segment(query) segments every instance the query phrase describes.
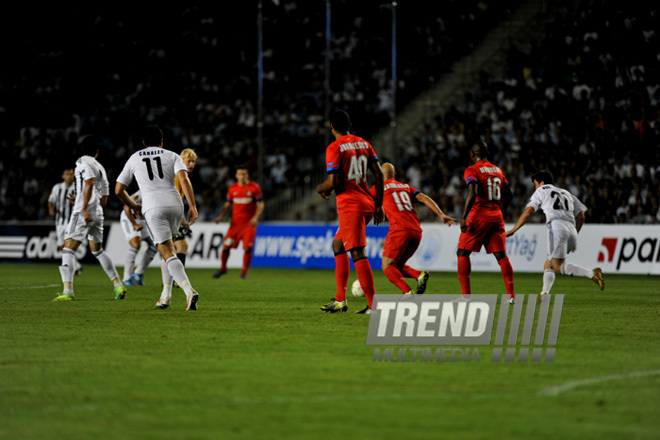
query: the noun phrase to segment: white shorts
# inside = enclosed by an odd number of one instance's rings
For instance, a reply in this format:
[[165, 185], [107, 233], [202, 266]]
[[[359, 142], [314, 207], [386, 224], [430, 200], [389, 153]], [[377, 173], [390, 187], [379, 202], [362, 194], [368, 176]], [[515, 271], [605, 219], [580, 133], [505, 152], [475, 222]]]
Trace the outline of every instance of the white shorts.
[[139, 237], [143, 240], [149, 239], [149, 231], [144, 220], [140, 220], [136, 219], [135, 222], [144, 226], [140, 231], [136, 231], [126, 216], [122, 213], [120, 220], [120, 224], [125, 236], [127, 241], [129, 241], [135, 237]]
[[103, 235], [104, 229], [103, 225], [104, 221], [103, 213], [102, 209], [98, 209], [95, 213], [91, 213], [93, 220], [91, 223], [86, 223], [82, 212], [74, 212], [68, 225], [65, 236], [65, 239], [73, 239], [82, 243], [86, 239], [96, 243], [103, 243]]
[[160, 244], [173, 239], [177, 234], [183, 218], [183, 207], [164, 207], [160, 208], [154, 208], [143, 214], [149, 229], [149, 234], [152, 238], [155, 244]]
[[574, 249], [577, 243], [577, 231], [574, 225], [568, 222], [560, 220], [554, 220], [546, 224], [548, 237], [548, 259], [566, 259], [567, 255]]

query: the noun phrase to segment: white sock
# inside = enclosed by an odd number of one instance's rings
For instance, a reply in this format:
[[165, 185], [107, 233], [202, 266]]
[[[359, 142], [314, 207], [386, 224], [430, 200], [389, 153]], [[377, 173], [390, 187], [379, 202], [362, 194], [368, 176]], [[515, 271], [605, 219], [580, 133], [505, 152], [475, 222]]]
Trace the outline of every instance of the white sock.
[[98, 252], [93, 252], [93, 254], [97, 259], [111, 281], [119, 278], [119, 277], [113, 262], [107, 253], [102, 249]]
[[154, 258], [158, 251], [155, 247], [149, 245], [146, 249], [136, 267], [134, 271], [138, 274], [143, 274], [145, 270], [149, 265]]
[[585, 277], [591, 279], [594, 275], [593, 270], [587, 269], [577, 265], [567, 262], [562, 265], [561, 269], [561, 273], [565, 275], [574, 276]]
[[171, 290], [173, 279], [172, 275], [169, 272], [165, 260], [161, 260], [161, 271], [163, 286], [169, 286]]
[[171, 301], [172, 293], [172, 284], [167, 284], [163, 286], [163, 289], [161, 294], [161, 298], [169, 301], [170, 299]]
[[74, 271], [75, 271], [79, 270], [82, 266], [80, 262], [76, 259], [74, 259]]
[[136, 256], [139, 250], [132, 247], [130, 247], [127, 253], [124, 268], [124, 275], [123, 280], [125, 281], [130, 278], [134, 267]]
[[552, 269], [548, 269], [544, 271], [543, 278], [543, 283], [542, 292], [549, 293], [554, 283], [555, 279], [555, 274], [553, 270]]
[[186, 273], [185, 268], [181, 261], [175, 256], [174, 256], [166, 261], [168, 271], [179, 286], [183, 289], [186, 294], [189, 294], [192, 290], [192, 286], [191, 286]]

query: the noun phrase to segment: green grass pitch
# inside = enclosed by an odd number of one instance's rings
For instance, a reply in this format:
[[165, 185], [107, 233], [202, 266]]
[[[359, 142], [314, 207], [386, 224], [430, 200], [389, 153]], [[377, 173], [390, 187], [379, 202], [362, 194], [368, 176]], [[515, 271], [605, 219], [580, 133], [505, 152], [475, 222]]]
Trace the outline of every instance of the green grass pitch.
[[[154, 310], [160, 291], [160, 271], [148, 269], [144, 287], [131, 287], [125, 300], [115, 301], [111, 284], [99, 266], [88, 265], [75, 281], [76, 302], [51, 302], [62, 287], [56, 265], [0, 264], [3, 288], [0, 297], [0, 439], [353, 439], [627, 439], [660, 438], [660, 278], [605, 274], [606, 290], [601, 293], [591, 281], [558, 276], [552, 293], [566, 293], [555, 361], [551, 363], [493, 363], [486, 348], [480, 362], [373, 362], [374, 347], [364, 345], [369, 317], [352, 313], [365, 306], [366, 299], [350, 299], [348, 314], [323, 314], [318, 308], [334, 295], [333, 271], [252, 269], [244, 281], [234, 269], [218, 280], [210, 278], [214, 270], [188, 269], [188, 274], [201, 296], [198, 312], [185, 312], [185, 295], [176, 288], [170, 310]], [[505, 293], [500, 273], [473, 273], [473, 293]], [[432, 273], [427, 293], [459, 293], [456, 273]], [[539, 293], [540, 273], [515, 275], [517, 294]], [[374, 271], [377, 292], [397, 293], [381, 271]]]

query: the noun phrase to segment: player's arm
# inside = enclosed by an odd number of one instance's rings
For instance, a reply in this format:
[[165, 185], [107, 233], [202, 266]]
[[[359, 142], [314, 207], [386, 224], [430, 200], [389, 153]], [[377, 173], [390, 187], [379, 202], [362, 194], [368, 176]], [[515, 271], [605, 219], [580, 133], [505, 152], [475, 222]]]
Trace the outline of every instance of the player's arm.
[[457, 220], [446, 215], [439, 207], [435, 201], [426, 195], [419, 191], [416, 196], [416, 200], [425, 205], [438, 216], [443, 223], [449, 226], [456, 224]]
[[48, 212], [50, 216], [54, 216], [55, 214], [54, 204], [50, 201], [48, 201]]
[[134, 217], [131, 209], [128, 205], [124, 205], [123, 208], [127, 218], [135, 231], [139, 231], [143, 229], [143, 225], [137, 223]]
[[466, 197], [465, 203], [461, 219], [461, 232], [467, 232], [467, 219], [472, 208], [476, 200], [477, 195], [478, 185], [477, 181], [473, 181], [468, 184], [468, 193]]
[[384, 177], [380, 163], [376, 160], [371, 160], [369, 163], [369, 167], [375, 179], [376, 194], [374, 198], [375, 204], [374, 220], [374, 224], [377, 225], [381, 223], [384, 219], [383, 203], [384, 191]]
[[215, 223], [219, 223], [226, 216], [230, 210], [232, 206], [232, 202], [226, 201], [223, 208], [219, 214], [214, 220]]
[[82, 210], [83, 216], [86, 222], [89, 223], [93, 221], [93, 219], [87, 209], [88, 204], [92, 197], [94, 186], [94, 177], [85, 180], [85, 183], [83, 193], [83, 201]]
[[[317, 193], [322, 197], [328, 201], [332, 192], [337, 186], [339, 177], [337, 172], [332, 172], [327, 175], [326, 181], [317, 186]], [[382, 198], [381, 200], [381, 206], [382, 204]]]
[[198, 217], [198, 213], [196, 207], [196, 202], [194, 196], [193, 188], [188, 176], [187, 170], [180, 170], [177, 172], [177, 176], [182, 187], [184, 195], [189, 204], [188, 217], [188, 221], [189, 225], [194, 224]]
[[117, 182], [115, 188], [115, 193], [118, 198], [135, 213], [135, 217], [139, 219], [144, 219], [141, 209], [141, 205], [136, 203], [129, 195], [126, 190], [126, 185], [118, 181]]
[[514, 227], [510, 230], [506, 232], [506, 237], [511, 236], [525, 224], [530, 217], [534, 214], [535, 210], [534, 206], [528, 206], [518, 219]]
[[259, 218], [264, 210], [265, 206], [264, 202], [262, 200], [256, 202], [256, 210], [254, 216], [251, 218], [250, 223], [253, 227], [257, 225]]

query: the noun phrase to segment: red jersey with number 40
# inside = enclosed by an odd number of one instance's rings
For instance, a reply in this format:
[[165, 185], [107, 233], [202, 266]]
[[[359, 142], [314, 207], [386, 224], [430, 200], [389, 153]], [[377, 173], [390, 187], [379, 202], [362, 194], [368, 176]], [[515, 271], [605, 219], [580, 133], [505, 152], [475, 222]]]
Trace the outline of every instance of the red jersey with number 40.
[[487, 221], [503, 221], [501, 206], [502, 186], [508, 183], [500, 168], [485, 160], [481, 160], [465, 170], [464, 176], [465, 180], [468, 185], [473, 182], [477, 182], [478, 188], [476, 200], [469, 214], [469, 218], [477, 218]]
[[[389, 179], [384, 181], [384, 189], [383, 208], [388, 221], [390, 231], [405, 230], [413, 230], [423, 232], [416, 212], [414, 208], [414, 202], [419, 191], [410, 185], [399, 182], [393, 179]], [[374, 185], [370, 190], [371, 196], [376, 197], [376, 189]]]
[[229, 187], [227, 195], [227, 201], [232, 203], [232, 209], [231, 224], [241, 224], [249, 222], [256, 212], [256, 202], [263, 200], [261, 189], [259, 185], [253, 182], [248, 182], [245, 186], [235, 183]]
[[372, 146], [362, 138], [350, 134], [342, 136], [328, 146], [326, 152], [327, 173], [339, 173], [338, 183], [335, 189], [337, 204], [337, 209], [343, 212], [373, 212], [375, 208], [374, 198], [370, 195], [367, 180], [367, 174], [369, 167], [369, 161], [378, 161], [377, 156]]

